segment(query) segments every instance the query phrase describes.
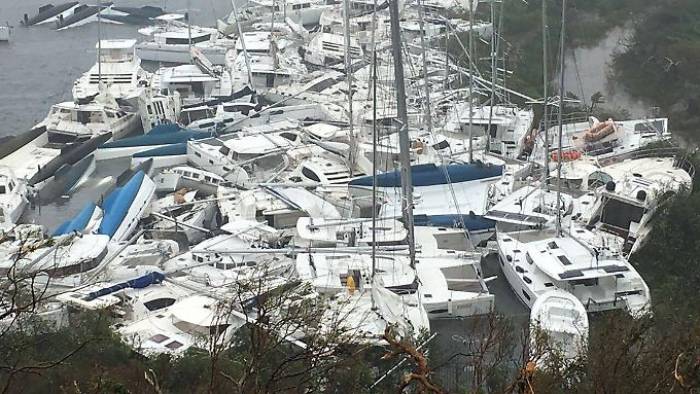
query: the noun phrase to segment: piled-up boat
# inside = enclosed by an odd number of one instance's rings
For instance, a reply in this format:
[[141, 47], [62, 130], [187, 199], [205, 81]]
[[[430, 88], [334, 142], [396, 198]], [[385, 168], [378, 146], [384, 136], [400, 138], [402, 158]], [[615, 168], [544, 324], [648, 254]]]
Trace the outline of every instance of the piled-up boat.
[[[300, 346], [310, 336], [341, 331], [354, 343], [381, 345], [387, 326], [403, 337], [417, 336], [436, 319], [469, 318], [494, 312], [496, 301], [483, 270], [485, 246], [497, 251], [497, 265], [516, 296], [531, 312], [533, 339], [543, 331], [568, 359], [585, 352], [589, 314], [618, 309], [634, 314], [646, 313], [652, 305], [648, 285], [627, 258], [638, 249], [654, 224], [653, 215], [670, 198], [692, 188], [693, 171], [677, 150], [655, 147], [671, 138], [666, 118], [619, 120], [559, 114], [545, 98], [543, 127], [534, 128], [536, 107], [514, 105], [510, 95], [537, 102], [498, 83], [504, 72], [492, 70], [492, 80], [459, 64], [437, 44], [455, 34], [478, 34], [486, 40], [499, 39], [490, 23], [457, 19], [446, 10], [478, 6], [478, 2], [387, 3], [378, 7], [363, 0], [334, 4], [313, 0], [255, 1], [232, 13], [214, 29], [189, 25], [184, 16], [105, 5], [78, 7], [73, 3], [45, 9], [27, 25], [55, 19], [66, 26], [98, 16], [114, 22], [128, 21], [127, 13], [157, 24], [139, 30], [151, 40], [99, 40], [97, 63], [73, 84], [74, 101], [53, 105], [46, 119], [29, 132], [0, 146], [0, 271], [44, 276], [64, 287], [58, 301], [72, 308], [112, 310], [114, 329], [126, 343], [145, 354], [180, 353], [194, 347], [225, 346], [244, 324], [285, 327], [284, 339]], [[109, 186], [50, 234], [24, 224], [21, 215], [30, 200], [51, 190], [63, 196], [81, 192], [82, 180], [113, 161], [129, 166], [120, 176], [102, 179]], [[294, 326], [284, 320], [298, 310], [309, 310], [314, 323]], [[140, 60], [176, 64], [145, 72]], [[73, 22], [68, 12], [85, 13]], [[565, 113], [564, 97], [557, 108]]]

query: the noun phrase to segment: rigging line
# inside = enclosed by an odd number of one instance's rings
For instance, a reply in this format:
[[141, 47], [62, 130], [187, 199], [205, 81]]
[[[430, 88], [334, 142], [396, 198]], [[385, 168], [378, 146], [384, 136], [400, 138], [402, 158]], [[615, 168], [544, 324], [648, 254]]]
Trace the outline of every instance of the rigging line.
[[572, 57], [573, 61], [574, 68], [577, 80], [578, 87], [581, 93], [580, 98], [584, 107], [588, 107], [587, 98], [584, 89], [581, 76], [580, 73], [577, 59], [575, 50], [571, 50], [570, 53]]
[[493, 3], [496, 0], [491, 0], [490, 6], [492, 35], [491, 40], [491, 90], [489, 106], [489, 112], [488, 125], [486, 133], [486, 140], [485, 151], [490, 152], [492, 122], [493, 120], [493, 108], [495, 104], [496, 76], [497, 55], [496, 48], [497, 32], [493, 25], [495, 17], [495, 11]]
[[424, 94], [425, 95], [423, 105], [425, 114], [428, 134], [432, 134], [432, 118], [431, 113], [430, 90], [428, 82], [428, 75], [426, 55], [426, 47], [424, 29], [424, 9], [421, 0], [418, 0], [419, 27], [421, 32], [420, 36], [423, 74]]

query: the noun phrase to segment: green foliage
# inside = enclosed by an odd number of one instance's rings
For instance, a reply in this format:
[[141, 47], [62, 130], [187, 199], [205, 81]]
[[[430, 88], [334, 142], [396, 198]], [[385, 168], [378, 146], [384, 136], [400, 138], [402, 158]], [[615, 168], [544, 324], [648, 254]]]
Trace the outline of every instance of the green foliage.
[[664, 0], [636, 24], [626, 46], [626, 50], [616, 55], [613, 62], [613, 75], [633, 97], [640, 98], [653, 105], [661, 107], [663, 113], [668, 114], [674, 126], [674, 130], [679, 130], [692, 139], [696, 139], [695, 131], [700, 125], [700, 73], [696, 72], [700, 60], [700, 2], [693, 0]]

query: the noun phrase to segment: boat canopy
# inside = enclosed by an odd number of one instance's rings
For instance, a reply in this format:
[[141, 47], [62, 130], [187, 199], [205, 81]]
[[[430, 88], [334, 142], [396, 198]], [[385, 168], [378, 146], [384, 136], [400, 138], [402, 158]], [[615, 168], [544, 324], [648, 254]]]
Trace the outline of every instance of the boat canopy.
[[[438, 166], [433, 164], [412, 165], [412, 183], [414, 187], [466, 182], [487, 179], [501, 176], [503, 171], [503, 166], [496, 165], [474, 164], [455, 164], [443, 166]], [[377, 187], [398, 187], [401, 185], [400, 170], [379, 174], [377, 177]], [[352, 180], [349, 184], [352, 186], [372, 186], [372, 176], [367, 176]]]

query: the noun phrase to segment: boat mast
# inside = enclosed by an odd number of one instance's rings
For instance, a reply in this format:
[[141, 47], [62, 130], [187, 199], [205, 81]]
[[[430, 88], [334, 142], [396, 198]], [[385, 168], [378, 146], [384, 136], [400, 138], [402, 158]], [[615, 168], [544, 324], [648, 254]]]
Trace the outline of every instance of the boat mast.
[[490, 14], [492, 34], [491, 39], [491, 91], [489, 103], [489, 114], [488, 125], [486, 135], [486, 152], [490, 152], [491, 134], [493, 115], [493, 108], [495, 104], [496, 74], [497, 62], [496, 41], [498, 36], [495, 27], [495, 15], [494, 2], [497, 0], [491, 0], [490, 5]]
[[[372, 250], [371, 254], [372, 264], [372, 283], [374, 283], [374, 279], [376, 267], [376, 255], [377, 201], [377, 147], [378, 143], [377, 124], [377, 94], [376, 90], [377, 82], [377, 60], [375, 36], [376, 32], [376, 22], [377, 0], [374, 0], [373, 28], [372, 35], [372, 53], [373, 51], [372, 77], [373, 121], [372, 126], [373, 130], [372, 135], [373, 140], [372, 145], [372, 175], [373, 179], [372, 186]], [[372, 310], [376, 308], [374, 297], [372, 295]]]
[[422, 1], [418, 0], [418, 5], [419, 27], [421, 32], [420, 36], [421, 48], [421, 52], [423, 67], [424, 91], [424, 115], [426, 119], [426, 124], [428, 133], [432, 133], [431, 101], [430, 100], [430, 87], [428, 81], [428, 74], [426, 54], [426, 48], [424, 28], [424, 10]]
[[565, 62], [564, 55], [565, 51], [566, 15], [566, 0], [562, 0], [562, 21], [560, 43], [560, 73], [559, 100], [558, 123], [558, 142], [557, 165], [557, 198], [556, 202], [557, 206], [557, 221], [556, 226], [557, 236], [561, 236], [562, 232], [560, 203], [561, 199], [561, 181], [562, 159], [562, 147], [563, 119], [562, 115], [564, 108], [564, 96], [565, 92], [564, 83]]
[[349, 167], [350, 175], [353, 175], [355, 164], [356, 148], [356, 144], [354, 132], [353, 101], [353, 76], [351, 52], [350, 12], [350, 0], [343, 0], [344, 8], [343, 12], [344, 20], [344, 28], [345, 50], [345, 54], [344, 58], [346, 75], [348, 108], [349, 126], [349, 140], [350, 144], [349, 159]]
[[235, 21], [241, 43], [242, 48], [247, 69], [249, 87], [254, 90], [253, 87], [252, 69], [249, 55], [247, 51], [245, 41], [240, 22], [238, 19], [238, 13], [236, 5], [236, 0], [232, 0], [231, 2]]
[[414, 231], [413, 208], [413, 193], [410, 156], [410, 143], [408, 131], [408, 117], [406, 105], [406, 99], [402, 53], [401, 37], [398, 0], [389, 0], [390, 23], [392, 46], [392, 52], [394, 60], [394, 72], [397, 106], [397, 114], [399, 125], [399, 146], [400, 170], [402, 190], [402, 214], [407, 231], [407, 239], [409, 247], [409, 257], [411, 266], [415, 268], [415, 246]]
[[192, 37], [191, 33], [190, 12], [190, 0], [188, 0], [187, 5], [187, 10], [186, 15], [188, 31], [188, 47], [190, 58], [190, 63], [193, 63], [192, 48]]
[[98, 23], [98, 29], [97, 27], [98, 35], [98, 91], [101, 90], [102, 78], [102, 69], [101, 62], [102, 64], [101, 53], [101, 47], [102, 49], [101, 43], [102, 39], [101, 28], [101, 19], [102, 3], [99, 3], [97, 7], [98, 7], [97, 19]]
[[473, 4], [474, 0], [469, 0], [469, 30], [468, 34], [469, 56], [469, 85], [468, 89], [469, 103], [469, 130], [468, 134], [469, 142], [468, 146], [469, 152], [469, 163], [473, 163], [473, 139], [472, 141], [473, 133], [472, 129], [473, 123], [473, 71], [474, 73], [473, 64], [473, 25], [474, 21], [473, 14]]
[[543, 29], [542, 34], [543, 56], [543, 116], [544, 138], [544, 169], [543, 177], [545, 190], [549, 189], [548, 179], [549, 175], [549, 137], [548, 100], [548, 36], [547, 13], [547, 9], [546, 0], [542, 0], [542, 19]]

